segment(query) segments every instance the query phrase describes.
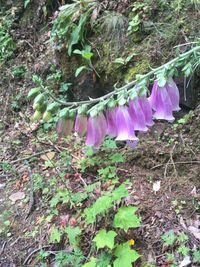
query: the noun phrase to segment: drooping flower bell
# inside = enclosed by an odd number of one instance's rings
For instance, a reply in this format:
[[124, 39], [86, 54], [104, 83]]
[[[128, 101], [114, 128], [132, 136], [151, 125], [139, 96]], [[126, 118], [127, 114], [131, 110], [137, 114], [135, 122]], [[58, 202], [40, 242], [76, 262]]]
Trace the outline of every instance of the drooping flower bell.
[[133, 123], [130, 115], [128, 109], [128, 107], [124, 106], [118, 106], [116, 109], [116, 119], [117, 131], [117, 135], [116, 140], [120, 140], [124, 141], [129, 140], [138, 140], [138, 139], [135, 135]]
[[152, 118], [153, 118], [152, 110], [148, 100], [146, 96], [142, 96], [138, 97], [138, 100], [143, 112], [145, 118], [145, 122], [147, 126], [152, 126], [154, 123]]
[[180, 96], [178, 88], [176, 84], [172, 78], [171, 76], [167, 81], [166, 88], [172, 104], [172, 110], [175, 111], [179, 111], [180, 109], [179, 103], [180, 101]]
[[104, 115], [102, 114], [104, 113], [99, 113], [98, 115], [93, 117], [91, 116], [88, 118], [87, 127], [86, 145], [96, 147], [94, 148], [98, 148], [102, 143], [107, 133], [107, 123]]
[[146, 132], [149, 129], [146, 126], [146, 122], [144, 114], [142, 109], [139, 103], [138, 98], [139, 97], [135, 97], [134, 99], [129, 101], [129, 111], [132, 121], [134, 129], [135, 130]]
[[152, 116], [156, 119], [161, 119], [166, 120], [170, 122], [173, 122], [175, 118], [174, 118], [172, 113], [173, 111], [172, 103], [166, 88], [165, 86], [163, 87], [159, 87], [157, 81], [155, 81], [153, 86], [151, 95], [149, 98], [149, 102], [151, 107], [155, 112]]
[[74, 121], [71, 119], [66, 119], [63, 118], [59, 119], [58, 123], [57, 121], [56, 129], [59, 135], [60, 134], [66, 136], [70, 135], [72, 132], [74, 124]]
[[79, 135], [80, 136], [84, 136], [87, 131], [87, 116], [85, 115], [77, 114], [75, 122], [75, 128], [74, 126], [75, 133], [76, 131]]
[[117, 135], [117, 131], [116, 116], [116, 108], [107, 108], [106, 112], [107, 128], [107, 134], [112, 137], [116, 137]]

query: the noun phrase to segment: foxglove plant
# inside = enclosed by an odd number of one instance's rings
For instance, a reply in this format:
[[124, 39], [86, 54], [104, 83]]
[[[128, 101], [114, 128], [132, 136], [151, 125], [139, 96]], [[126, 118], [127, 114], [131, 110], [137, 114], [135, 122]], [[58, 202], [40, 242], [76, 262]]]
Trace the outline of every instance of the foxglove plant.
[[112, 137], [116, 137], [117, 135], [117, 131], [116, 116], [116, 108], [108, 108], [106, 111], [107, 128], [107, 134]]
[[144, 115], [145, 119], [145, 123], [147, 126], [151, 126], [155, 123], [153, 121], [153, 116], [151, 107], [149, 102], [146, 96], [141, 96], [137, 98], [139, 99], [138, 100]]
[[75, 122], [75, 128], [74, 126], [75, 133], [76, 131], [79, 135], [80, 136], [84, 136], [86, 134], [87, 130], [87, 116], [79, 114], [77, 114]]
[[87, 129], [86, 144], [86, 145], [96, 147], [94, 148], [98, 148], [102, 143], [107, 133], [107, 123], [104, 115], [102, 114], [104, 113], [101, 113], [96, 116], [92, 117], [91, 115], [88, 119]]
[[156, 119], [161, 119], [166, 120], [170, 122], [173, 122], [175, 118], [173, 116], [173, 107], [170, 96], [166, 88], [167, 84], [163, 87], [159, 87], [158, 83], [159, 82], [155, 81], [153, 86], [151, 95], [149, 98], [149, 102], [151, 106], [151, 107], [155, 112], [152, 116]]
[[75, 122], [71, 119], [67, 119], [61, 118], [57, 123], [56, 129], [57, 129], [58, 134], [59, 134], [67, 136], [71, 134], [73, 129], [74, 123]]
[[137, 141], [138, 139], [135, 135], [133, 123], [130, 115], [128, 109], [128, 107], [124, 106], [118, 106], [116, 109], [116, 119], [117, 131], [117, 135], [116, 140], [126, 141], [129, 140]]
[[171, 101], [172, 105], [173, 112], [174, 111], [179, 111], [180, 109], [179, 103], [180, 101], [180, 97], [178, 88], [176, 84], [172, 78], [173, 77], [170, 77], [167, 82], [166, 87], [167, 91]]
[[146, 122], [144, 114], [142, 109], [139, 103], [138, 98], [139, 97], [135, 97], [134, 99], [129, 101], [129, 113], [131, 117], [134, 129], [135, 130], [146, 132], [149, 129], [146, 126]]

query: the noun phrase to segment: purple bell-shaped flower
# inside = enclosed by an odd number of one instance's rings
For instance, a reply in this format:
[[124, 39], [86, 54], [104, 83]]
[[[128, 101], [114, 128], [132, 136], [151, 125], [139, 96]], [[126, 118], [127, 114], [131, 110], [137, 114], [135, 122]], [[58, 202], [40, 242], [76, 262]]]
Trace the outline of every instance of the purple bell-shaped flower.
[[173, 110], [171, 101], [167, 91], [166, 87], [159, 88], [157, 80], [156, 82], [155, 80], [153, 87], [151, 95], [149, 98], [149, 102], [153, 110], [154, 108], [155, 112], [153, 115], [153, 116], [155, 119], [159, 119], [168, 120], [169, 122], [173, 122], [175, 118], [173, 116], [172, 112]]
[[138, 97], [138, 100], [143, 112], [145, 118], [145, 122], [147, 126], [152, 126], [154, 123], [152, 118], [153, 118], [152, 110], [148, 100], [146, 96], [142, 96]]
[[87, 116], [79, 114], [77, 114], [75, 122], [75, 126], [74, 128], [75, 132], [77, 132], [80, 136], [84, 136], [87, 131]]
[[129, 140], [138, 140], [138, 139], [135, 135], [132, 119], [131, 118], [127, 107], [125, 106], [120, 106], [116, 108], [116, 119], [117, 131], [117, 135], [116, 140], [120, 140], [124, 141]]
[[134, 130], [136, 130], [145, 132], [149, 129], [146, 126], [146, 122], [144, 114], [142, 109], [139, 103], [138, 98], [139, 97], [137, 97], [132, 100], [129, 101], [129, 111], [133, 124]]
[[102, 112], [96, 116], [88, 118], [87, 132], [86, 141], [86, 145], [96, 147], [94, 148], [98, 148], [100, 146], [104, 139], [107, 132], [107, 125], [105, 117]]
[[180, 101], [180, 96], [178, 88], [176, 84], [172, 78], [173, 77], [170, 77], [167, 82], [166, 87], [167, 91], [171, 101], [172, 105], [172, 110], [175, 111], [179, 111], [180, 109], [179, 103]]
[[112, 137], [113, 137], [117, 136], [117, 132], [116, 117], [116, 108], [108, 108], [106, 111], [107, 128], [107, 134], [111, 136]]

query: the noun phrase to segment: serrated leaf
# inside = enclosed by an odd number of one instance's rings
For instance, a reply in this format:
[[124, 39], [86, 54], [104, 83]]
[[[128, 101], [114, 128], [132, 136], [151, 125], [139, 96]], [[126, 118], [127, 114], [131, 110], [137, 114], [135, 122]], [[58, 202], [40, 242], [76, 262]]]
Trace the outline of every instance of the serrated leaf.
[[128, 192], [124, 184], [121, 185], [112, 192], [112, 199], [113, 201], [117, 201], [121, 200], [121, 199], [126, 197], [128, 196]]
[[79, 242], [78, 238], [81, 233], [81, 229], [79, 227], [75, 227], [75, 228], [68, 226], [70, 227], [66, 227], [65, 229], [65, 233], [67, 233], [70, 245], [73, 247], [78, 247]]
[[138, 208], [129, 206], [128, 207], [124, 206], [120, 208], [119, 208], [117, 213], [114, 218], [114, 227], [124, 229], [125, 232], [127, 232], [129, 228], [136, 228], [141, 226], [139, 217], [134, 213], [136, 212]]
[[82, 266], [83, 267], [96, 267], [97, 266], [96, 263], [96, 258], [93, 257], [89, 260], [91, 261], [87, 263]]
[[51, 232], [50, 237], [49, 243], [50, 242], [51, 243], [58, 242], [59, 243], [61, 239], [61, 231], [58, 229], [54, 227]]
[[98, 249], [102, 248], [107, 247], [111, 249], [113, 249], [114, 245], [114, 240], [117, 235], [118, 234], [114, 231], [108, 231], [107, 233], [105, 229], [101, 229], [93, 240], [96, 244], [97, 249]]
[[112, 200], [110, 196], [103, 196], [99, 198], [98, 198], [94, 204], [90, 207], [85, 209], [84, 212], [86, 216], [86, 224], [91, 224], [95, 222], [97, 214], [98, 215], [104, 213], [109, 209], [112, 207]]
[[117, 153], [113, 154], [110, 158], [110, 160], [114, 163], [123, 163], [125, 161], [123, 156], [121, 155], [123, 154]]
[[114, 262], [114, 267], [120, 267], [124, 266], [128, 267], [132, 267], [132, 263], [136, 261], [140, 256], [135, 250], [132, 250], [128, 244], [129, 243], [124, 243], [119, 245], [118, 245], [115, 251], [115, 254], [114, 254], [117, 258]]

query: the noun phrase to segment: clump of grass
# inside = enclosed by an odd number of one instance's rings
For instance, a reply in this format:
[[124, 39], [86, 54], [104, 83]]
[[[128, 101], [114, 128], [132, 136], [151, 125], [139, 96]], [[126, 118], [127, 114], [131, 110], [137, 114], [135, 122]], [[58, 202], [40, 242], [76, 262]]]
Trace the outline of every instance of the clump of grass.
[[115, 12], [105, 11], [101, 18], [99, 20], [100, 28], [106, 40], [110, 42], [110, 46], [112, 47], [112, 50], [116, 51], [116, 52], [120, 50], [123, 45], [125, 41], [126, 34], [128, 25], [128, 19], [123, 15], [117, 12]]

